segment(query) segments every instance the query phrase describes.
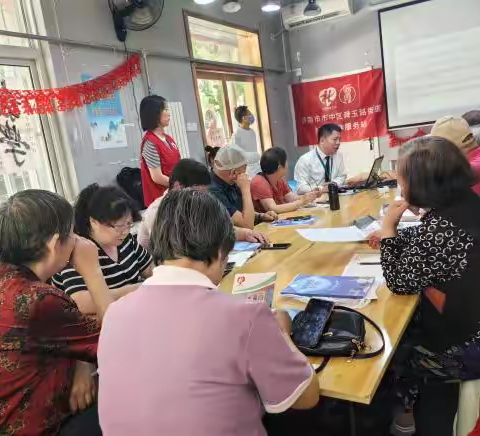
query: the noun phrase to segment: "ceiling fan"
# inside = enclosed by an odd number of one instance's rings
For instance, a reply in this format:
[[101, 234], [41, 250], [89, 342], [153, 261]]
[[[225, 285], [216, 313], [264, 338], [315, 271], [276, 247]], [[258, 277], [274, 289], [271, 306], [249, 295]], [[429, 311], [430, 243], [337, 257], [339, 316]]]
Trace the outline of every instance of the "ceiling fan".
[[116, 34], [119, 41], [124, 42], [127, 36], [127, 30], [141, 31], [147, 29], [155, 24], [162, 14], [164, 5], [164, 0], [107, 0], [112, 14]]

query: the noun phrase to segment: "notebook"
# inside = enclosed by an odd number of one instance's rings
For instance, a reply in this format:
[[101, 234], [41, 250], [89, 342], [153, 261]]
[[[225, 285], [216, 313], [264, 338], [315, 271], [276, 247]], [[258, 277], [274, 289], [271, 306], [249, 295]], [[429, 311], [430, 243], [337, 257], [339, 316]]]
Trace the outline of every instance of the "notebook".
[[265, 302], [271, 307], [272, 307], [276, 277], [276, 272], [270, 273], [246, 274], [239, 274], [235, 275], [232, 295], [240, 296], [253, 303], [261, 302]]
[[290, 297], [302, 299], [319, 298], [333, 298], [337, 299], [341, 298], [350, 299], [364, 299], [370, 290], [375, 284], [375, 277], [328, 276], [323, 276], [303, 275], [301, 274], [296, 276], [292, 282], [287, 287], [281, 291], [280, 295]]

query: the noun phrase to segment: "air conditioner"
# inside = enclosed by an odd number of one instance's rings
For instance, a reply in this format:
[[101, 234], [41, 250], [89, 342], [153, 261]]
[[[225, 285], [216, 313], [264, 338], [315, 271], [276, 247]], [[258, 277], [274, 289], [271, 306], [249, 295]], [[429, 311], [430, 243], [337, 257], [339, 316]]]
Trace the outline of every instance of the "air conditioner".
[[369, 0], [368, 5], [371, 10], [377, 10], [399, 5], [405, 4], [410, 2], [413, 0]]
[[304, 10], [308, 3], [308, 1], [301, 1], [282, 8], [282, 17], [284, 26], [286, 30], [293, 30], [308, 25], [318, 23], [353, 14], [353, 0], [318, 0], [318, 4], [321, 8], [321, 14], [313, 17], [308, 17], [303, 14]]

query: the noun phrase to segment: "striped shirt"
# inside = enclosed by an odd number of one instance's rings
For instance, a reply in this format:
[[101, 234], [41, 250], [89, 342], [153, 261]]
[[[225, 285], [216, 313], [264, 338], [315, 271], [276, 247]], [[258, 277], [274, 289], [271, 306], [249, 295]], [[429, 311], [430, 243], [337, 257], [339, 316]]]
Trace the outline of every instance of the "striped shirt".
[[154, 143], [148, 140], [146, 140], [144, 144], [142, 155], [145, 160], [146, 163], [148, 168], [159, 168], [160, 166], [160, 157], [158, 152]]
[[[133, 236], [130, 233], [118, 248], [118, 262], [113, 261], [98, 244], [100, 266], [107, 285], [111, 289], [119, 288], [126, 285], [138, 283], [140, 273], [144, 270], [151, 264], [152, 260], [151, 256], [145, 249], [141, 247]], [[61, 271], [52, 277], [52, 283], [58, 288], [70, 295], [76, 292], [88, 290], [86, 285], [81, 275], [69, 264]]]

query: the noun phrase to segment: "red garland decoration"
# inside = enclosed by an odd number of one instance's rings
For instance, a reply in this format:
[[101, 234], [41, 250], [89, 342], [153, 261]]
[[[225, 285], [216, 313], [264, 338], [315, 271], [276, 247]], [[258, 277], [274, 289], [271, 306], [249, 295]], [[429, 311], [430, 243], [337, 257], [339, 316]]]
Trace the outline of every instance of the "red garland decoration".
[[100, 100], [108, 97], [116, 91], [124, 87], [141, 73], [141, 58], [137, 55], [129, 57], [123, 64], [103, 75], [85, 82], [60, 88], [37, 90], [13, 90], [0, 88], [0, 115], [13, 115], [17, 117], [23, 113], [29, 115], [35, 114], [40, 115], [49, 114], [56, 112], [69, 111]]
[[389, 144], [390, 148], [396, 147], [400, 146], [409, 141], [416, 138], [421, 137], [426, 135], [426, 132], [421, 129], [418, 129], [414, 135], [407, 137], [400, 137], [396, 135], [392, 132], [389, 132]]

